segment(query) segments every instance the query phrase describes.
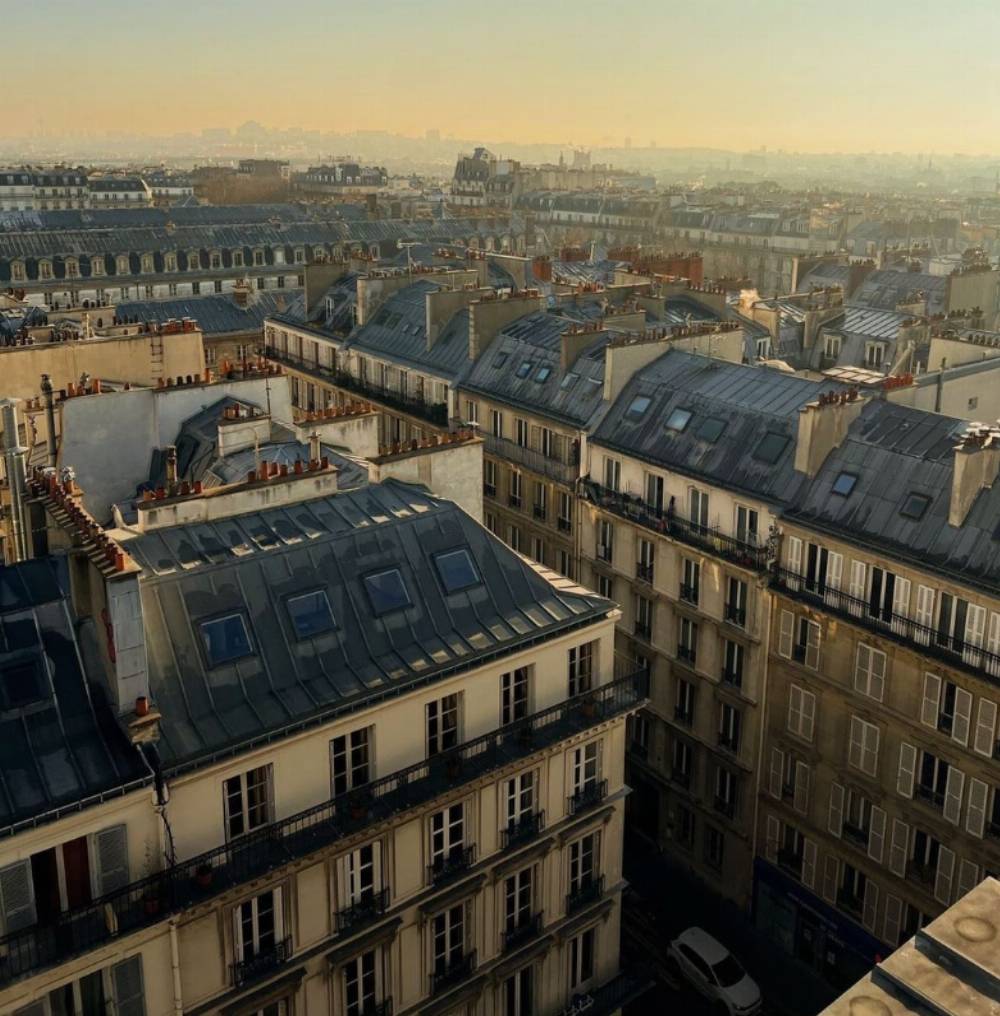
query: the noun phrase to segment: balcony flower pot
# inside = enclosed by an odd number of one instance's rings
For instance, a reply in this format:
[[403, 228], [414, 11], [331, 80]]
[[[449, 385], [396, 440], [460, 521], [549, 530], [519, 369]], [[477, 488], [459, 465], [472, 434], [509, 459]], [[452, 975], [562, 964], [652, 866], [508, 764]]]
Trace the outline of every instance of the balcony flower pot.
[[143, 908], [146, 915], [151, 917], [157, 915], [161, 909], [161, 898], [157, 895], [151, 894], [143, 897]]
[[365, 802], [361, 797], [351, 799], [349, 807], [350, 811], [350, 816], [353, 821], [360, 821], [364, 819], [368, 816], [369, 810]]
[[582, 713], [586, 718], [591, 719], [596, 716], [597, 710], [596, 700], [593, 697], [589, 697], [584, 699], [581, 706]]
[[197, 869], [195, 875], [196, 884], [202, 889], [206, 890], [211, 888], [213, 882], [214, 874], [213, 868], [207, 864], [202, 864]]
[[460, 775], [462, 767], [462, 759], [455, 757], [447, 759], [446, 766], [446, 771], [449, 778], [455, 778]]
[[532, 728], [525, 726], [520, 729], [517, 736], [518, 743], [523, 746], [529, 746], [532, 741]]
[[149, 711], [149, 702], [148, 697], [143, 695], [136, 698], [135, 705], [135, 713], [137, 717], [144, 717], [148, 715]]

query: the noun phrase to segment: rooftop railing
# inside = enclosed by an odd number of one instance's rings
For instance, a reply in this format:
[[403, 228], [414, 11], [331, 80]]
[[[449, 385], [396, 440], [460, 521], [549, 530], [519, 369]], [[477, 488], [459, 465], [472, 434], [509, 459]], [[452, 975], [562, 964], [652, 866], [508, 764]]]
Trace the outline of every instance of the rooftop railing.
[[649, 673], [641, 669], [381, 778], [341, 796], [316, 805], [116, 890], [93, 902], [64, 911], [54, 919], [0, 936], [0, 986], [160, 921], [186, 909], [392, 817], [414, 809], [519, 760], [641, 706], [648, 696]]
[[672, 511], [651, 506], [637, 496], [612, 490], [588, 480], [584, 485], [584, 492], [591, 502], [608, 511], [651, 530], [752, 570], [765, 571], [767, 564], [767, 548], [762, 544], [748, 541], [724, 534], [718, 527], [704, 526], [691, 521]]
[[566, 458], [545, 455], [542, 451], [521, 445], [513, 441], [482, 430], [480, 435], [484, 441], [486, 452], [506, 461], [515, 463], [531, 471], [571, 486], [579, 475], [579, 452], [572, 453]]

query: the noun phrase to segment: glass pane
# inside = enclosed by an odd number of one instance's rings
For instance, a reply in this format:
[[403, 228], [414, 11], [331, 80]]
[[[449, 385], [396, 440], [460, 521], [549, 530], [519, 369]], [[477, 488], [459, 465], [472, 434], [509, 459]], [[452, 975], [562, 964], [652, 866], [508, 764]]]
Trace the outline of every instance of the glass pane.
[[372, 574], [365, 577], [364, 581], [371, 603], [377, 615], [410, 606], [410, 601], [401, 573], [396, 569], [390, 569], [385, 571]]
[[287, 602], [288, 612], [298, 636], [304, 638], [330, 630], [335, 626], [331, 608], [326, 594], [322, 589], [290, 598]]
[[226, 617], [202, 623], [201, 628], [207, 656], [212, 667], [252, 654], [252, 648], [243, 615], [235, 614]]

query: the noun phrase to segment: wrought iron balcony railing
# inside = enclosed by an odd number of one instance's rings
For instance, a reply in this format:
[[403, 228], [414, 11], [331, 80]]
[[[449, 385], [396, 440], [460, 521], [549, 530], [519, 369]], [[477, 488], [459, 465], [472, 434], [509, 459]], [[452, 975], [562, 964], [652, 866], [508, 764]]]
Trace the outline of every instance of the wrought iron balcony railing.
[[606, 779], [587, 783], [568, 798], [568, 809], [571, 814], [577, 814], [602, 802], [607, 795], [608, 784]]
[[244, 960], [235, 962], [231, 966], [231, 977], [232, 985], [237, 989], [266, 975], [289, 959], [291, 955], [291, 937], [286, 937], [269, 948], [261, 951]]
[[603, 875], [597, 876], [591, 874], [580, 880], [579, 884], [571, 889], [566, 898], [566, 914], [572, 914], [600, 898], [604, 893], [605, 879]]
[[512, 821], [501, 831], [501, 840], [502, 850], [510, 849], [528, 842], [537, 837], [544, 827], [544, 811], [536, 811], [527, 813]]
[[474, 844], [452, 849], [449, 853], [438, 858], [428, 867], [428, 878], [430, 883], [436, 886], [441, 885], [459, 876], [475, 863], [476, 851]]
[[538, 912], [508, 925], [503, 931], [503, 948], [505, 952], [517, 949], [539, 935], [542, 928], [542, 913]]
[[352, 933], [383, 915], [388, 907], [389, 897], [389, 891], [387, 887], [377, 891], [364, 893], [358, 901], [340, 910], [335, 913], [335, 924], [339, 934]]
[[486, 453], [509, 462], [515, 463], [534, 473], [542, 475], [567, 485], [573, 485], [579, 474], [579, 452], [572, 453], [565, 459], [547, 455], [542, 451], [521, 445], [514, 441], [486, 432], [481, 434], [484, 441]]
[[472, 950], [458, 958], [452, 959], [443, 964], [437, 965], [431, 973], [431, 993], [436, 994], [440, 993], [468, 978], [476, 968], [476, 951]]
[[462, 785], [466, 785], [547, 747], [642, 706], [649, 695], [649, 674], [639, 670], [388, 775], [342, 797], [331, 799], [127, 885], [88, 904], [68, 909], [52, 920], [0, 936], [0, 986], [154, 924], [172, 915], [393, 817], [426, 804]]
[[638, 561], [636, 565], [636, 579], [649, 584], [653, 584], [654, 572], [654, 567], [652, 562], [648, 562]]

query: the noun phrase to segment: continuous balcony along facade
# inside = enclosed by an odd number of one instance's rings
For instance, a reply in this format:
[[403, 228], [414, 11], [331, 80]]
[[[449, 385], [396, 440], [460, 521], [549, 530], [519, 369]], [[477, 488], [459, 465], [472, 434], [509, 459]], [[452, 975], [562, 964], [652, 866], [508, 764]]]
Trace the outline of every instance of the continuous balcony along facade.
[[638, 496], [612, 490], [592, 481], [586, 481], [582, 487], [588, 500], [600, 508], [661, 535], [673, 539], [751, 570], [763, 572], [767, 569], [769, 550], [766, 545], [742, 540], [725, 534], [717, 527], [705, 526], [695, 523], [668, 509], [660, 509], [648, 504]]
[[567, 485], [573, 485], [579, 474], [579, 449], [574, 446], [567, 460], [546, 455], [541, 451], [519, 444], [515, 441], [484, 431], [480, 434], [483, 438], [486, 452], [510, 464], [515, 464], [532, 472]]
[[438, 427], [444, 428], [448, 427], [448, 407], [446, 403], [430, 403], [355, 376], [338, 368], [321, 364], [317, 361], [283, 351], [274, 346], [266, 345], [259, 350], [264, 357], [310, 375], [331, 385], [378, 404], [388, 410], [420, 418]]
[[916, 621], [887, 607], [833, 588], [799, 573], [774, 566], [770, 586], [791, 598], [826, 611], [896, 642], [922, 655], [933, 657], [952, 666], [979, 676], [985, 676], [995, 684], [1000, 684], [1000, 655], [982, 647], [970, 644], [962, 637]]
[[[417, 809], [439, 797], [642, 706], [648, 697], [648, 673], [640, 670], [517, 721], [279, 821], [130, 884], [91, 903], [66, 910], [52, 920], [0, 936], [0, 986], [162, 921], [168, 916], [206, 902], [220, 894], [389, 819]], [[363, 921], [374, 918], [387, 901], [374, 898], [336, 916], [338, 931], [355, 930]], [[474, 860], [464, 857], [454, 859], [462, 871]], [[253, 975], [233, 969], [233, 977]]]

